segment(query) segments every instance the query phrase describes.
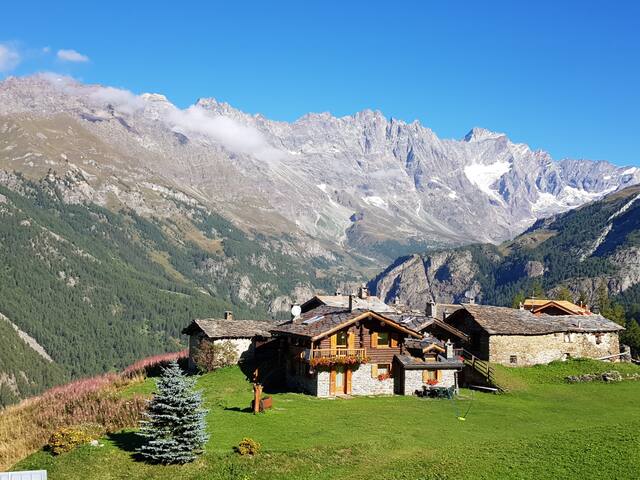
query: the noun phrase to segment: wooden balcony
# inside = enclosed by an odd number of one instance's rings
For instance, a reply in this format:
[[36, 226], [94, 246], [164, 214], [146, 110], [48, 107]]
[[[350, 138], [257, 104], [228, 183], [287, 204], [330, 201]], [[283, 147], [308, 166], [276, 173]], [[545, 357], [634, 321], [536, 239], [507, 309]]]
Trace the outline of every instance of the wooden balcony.
[[306, 350], [304, 353], [304, 357], [306, 361], [323, 358], [324, 359], [335, 360], [346, 357], [352, 357], [361, 360], [366, 359], [366, 350], [363, 348], [337, 348], [335, 349], [316, 349]]

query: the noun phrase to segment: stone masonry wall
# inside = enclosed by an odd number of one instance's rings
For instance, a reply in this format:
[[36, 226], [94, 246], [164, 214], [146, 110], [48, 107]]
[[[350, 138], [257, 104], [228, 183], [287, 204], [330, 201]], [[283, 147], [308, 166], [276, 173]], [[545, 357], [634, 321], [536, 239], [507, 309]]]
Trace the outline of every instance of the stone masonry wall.
[[[252, 358], [255, 350], [254, 345], [251, 339], [243, 338], [238, 339], [227, 339], [213, 340], [214, 345], [220, 343], [229, 341], [233, 345], [239, 360], [248, 360]], [[194, 370], [196, 367], [193, 357], [202, 340], [206, 338], [204, 336], [201, 332], [190, 336], [189, 343], [189, 353], [188, 366], [190, 370]]]
[[[584, 357], [597, 358], [620, 353], [618, 333], [600, 333], [600, 344], [597, 344], [596, 334], [590, 333], [570, 333], [571, 342], [566, 342], [564, 333], [557, 333], [553, 334], [529, 336], [505, 335], [495, 335], [490, 337], [489, 354], [489, 361], [509, 366], [545, 364], [555, 360], [566, 360], [567, 354], [571, 357]], [[517, 356], [517, 361], [516, 365], [510, 362], [510, 356]]]
[[[423, 386], [427, 384], [422, 381], [422, 370], [405, 370], [405, 376], [404, 395], [413, 395], [416, 390], [422, 390]], [[441, 370], [441, 382], [436, 386], [449, 388], [456, 384], [455, 378], [456, 370]]]
[[[295, 374], [291, 373], [289, 368], [286, 368], [286, 383], [288, 388], [293, 391], [300, 392], [315, 396], [328, 396], [328, 384], [329, 386], [328, 372], [318, 372], [312, 376]], [[320, 395], [320, 388], [321, 378], [324, 383], [323, 373], [326, 373], [326, 395]]]
[[352, 372], [352, 395], [367, 395], [390, 394], [394, 394], [394, 379], [392, 378], [380, 381], [378, 378], [372, 378], [371, 372], [372, 364], [362, 364]]

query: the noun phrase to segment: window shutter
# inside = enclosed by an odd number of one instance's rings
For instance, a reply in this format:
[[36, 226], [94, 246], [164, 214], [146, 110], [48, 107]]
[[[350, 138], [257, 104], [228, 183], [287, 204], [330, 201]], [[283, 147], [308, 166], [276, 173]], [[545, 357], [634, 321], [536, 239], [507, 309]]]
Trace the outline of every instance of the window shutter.
[[330, 346], [331, 350], [336, 350], [337, 346], [337, 334], [334, 334], [330, 336]]
[[330, 376], [329, 395], [335, 395], [336, 385], [336, 373], [335, 369], [331, 369], [330, 374]]
[[351, 394], [352, 390], [352, 370], [348, 368], [345, 370], [346, 388], [346, 392], [347, 394]]
[[372, 364], [371, 367], [371, 374], [372, 378], [377, 378], [378, 376], [378, 368], [377, 364]]
[[398, 342], [396, 334], [390, 334], [390, 346], [391, 348], [395, 348], [398, 347]]
[[355, 336], [354, 332], [350, 331], [348, 333], [347, 341], [348, 349], [352, 349], [351, 350], [355, 348]]
[[436, 373], [436, 378], [439, 384], [442, 380], [442, 372], [441, 370], [437, 370]]
[[422, 379], [423, 383], [427, 383], [427, 382], [429, 379], [429, 375], [428, 370], [423, 370], [422, 373]]
[[371, 348], [377, 348], [378, 344], [378, 333], [376, 332], [372, 332], [371, 335]]

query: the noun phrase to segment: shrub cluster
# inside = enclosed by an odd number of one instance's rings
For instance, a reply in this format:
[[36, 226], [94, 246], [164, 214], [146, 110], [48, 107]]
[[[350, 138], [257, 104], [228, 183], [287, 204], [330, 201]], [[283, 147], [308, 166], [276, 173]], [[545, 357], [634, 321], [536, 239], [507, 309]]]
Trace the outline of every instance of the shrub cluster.
[[90, 424], [76, 427], [62, 427], [52, 434], [48, 441], [47, 448], [52, 454], [57, 455], [68, 452], [80, 445], [88, 443], [92, 440], [100, 436], [102, 432], [102, 425]]
[[234, 450], [241, 456], [254, 456], [258, 454], [261, 448], [260, 443], [249, 437], [245, 437]]

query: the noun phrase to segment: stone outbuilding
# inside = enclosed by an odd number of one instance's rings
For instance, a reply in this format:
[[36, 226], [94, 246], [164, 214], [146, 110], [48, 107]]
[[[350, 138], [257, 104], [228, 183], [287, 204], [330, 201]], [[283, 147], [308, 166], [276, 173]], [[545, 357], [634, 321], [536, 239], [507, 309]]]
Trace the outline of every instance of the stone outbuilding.
[[551, 315], [540, 313], [534, 314], [524, 309], [466, 304], [447, 318], [446, 322], [469, 336], [469, 341], [461, 345], [480, 359], [511, 366], [545, 364], [555, 360], [565, 360], [569, 358], [585, 357], [599, 359], [620, 354], [619, 332], [625, 328], [597, 314], [579, 315]]
[[273, 322], [249, 320], [234, 320], [232, 312], [226, 311], [223, 319], [195, 319], [181, 332], [189, 336], [189, 369], [193, 370], [196, 366], [194, 360], [195, 353], [203, 341], [212, 342], [230, 342], [235, 348], [239, 362], [250, 360], [254, 358], [257, 348], [268, 342], [271, 336], [270, 329], [277, 325]]

